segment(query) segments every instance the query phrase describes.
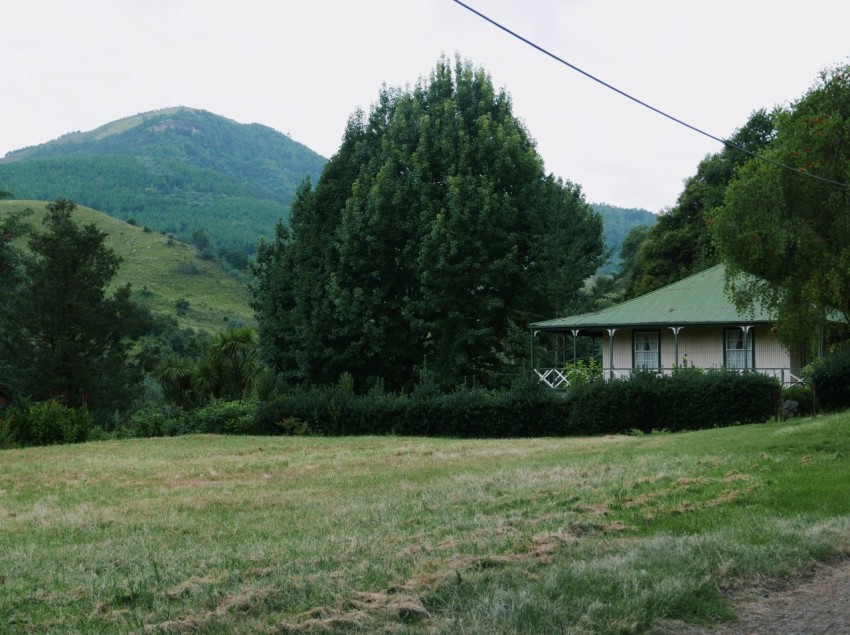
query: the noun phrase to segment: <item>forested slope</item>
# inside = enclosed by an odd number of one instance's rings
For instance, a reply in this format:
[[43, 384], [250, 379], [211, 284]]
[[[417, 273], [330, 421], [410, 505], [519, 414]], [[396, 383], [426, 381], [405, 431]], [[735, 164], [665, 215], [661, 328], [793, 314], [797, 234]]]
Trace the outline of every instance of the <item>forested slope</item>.
[[175, 108], [129, 117], [88, 132], [71, 133], [51, 142], [11, 152], [0, 163], [0, 185], [20, 199], [50, 200], [63, 197], [150, 228], [188, 240], [197, 228], [206, 231], [218, 248], [252, 252], [260, 235], [272, 236], [275, 220], [287, 216], [295, 189], [307, 174], [316, 181], [326, 161], [313, 151], [266, 126], [241, 124], [205, 111], [186, 108]]

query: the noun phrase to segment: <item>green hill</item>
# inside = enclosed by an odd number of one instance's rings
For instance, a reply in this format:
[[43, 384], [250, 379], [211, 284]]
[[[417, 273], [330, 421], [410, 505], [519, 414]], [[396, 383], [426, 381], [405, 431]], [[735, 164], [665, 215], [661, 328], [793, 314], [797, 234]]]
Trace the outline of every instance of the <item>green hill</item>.
[[202, 110], [186, 108], [172, 108], [121, 119], [88, 132], [73, 132], [47, 143], [10, 152], [0, 162], [0, 189], [11, 191], [20, 199], [51, 200], [62, 197], [103, 211], [115, 217], [188, 240], [196, 229], [203, 229], [219, 248], [252, 252], [260, 235], [271, 236], [277, 218], [287, 215], [294, 192], [306, 174], [316, 181], [327, 159], [279, 132], [258, 124], [242, 124]]
[[613, 251], [608, 260], [600, 269], [600, 273], [614, 273], [619, 265], [619, 253], [623, 242], [632, 227], [639, 225], [654, 225], [657, 219], [656, 215], [644, 209], [628, 208], [622, 208], [603, 203], [591, 205], [594, 210], [602, 216], [603, 221], [606, 247]]
[[[248, 292], [246, 285], [233, 279], [215, 262], [200, 259], [195, 248], [160, 233], [145, 230], [86, 207], [79, 206], [74, 215], [78, 223], [92, 223], [109, 235], [106, 242], [123, 260], [114, 284], [119, 286], [129, 282], [132, 286], [134, 298], [155, 312], [173, 315], [182, 327], [189, 327], [215, 332], [227, 327], [242, 324], [253, 324], [253, 313], [248, 304]], [[39, 228], [46, 211], [45, 201], [0, 201], [0, 217], [16, 209], [31, 208], [34, 213], [29, 217], [34, 227]], [[188, 301], [188, 307], [178, 315], [176, 304], [178, 300]]]

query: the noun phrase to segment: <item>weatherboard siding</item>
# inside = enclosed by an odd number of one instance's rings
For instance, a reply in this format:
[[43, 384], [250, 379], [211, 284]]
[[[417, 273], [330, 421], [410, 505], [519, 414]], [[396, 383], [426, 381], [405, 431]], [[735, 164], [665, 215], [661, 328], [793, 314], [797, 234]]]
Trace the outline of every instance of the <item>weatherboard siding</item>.
[[[627, 370], [633, 368], [633, 336], [636, 331], [654, 331], [659, 333], [661, 365], [665, 370], [687, 361], [687, 365], [702, 368], [721, 368], [724, 364], [724, 331], [731, 327], [713, 326], [686, 326], [679, 332], [678, 347], [678, 359], [675, 358], [675, 336], [669, 327], [625, 328], [618, 328], [614, 336], [614, 354], [613, 365], [615, 370]], [[791, 363], [792, 358], [766, 324], [753, 327], [755, 347], [755, 368], [760, 369], [789, 369], [798, 375], [800, 363]], [[607, 331], [603, 338], [603, 368], [608, 369], [610, 365], [610, 341]]]

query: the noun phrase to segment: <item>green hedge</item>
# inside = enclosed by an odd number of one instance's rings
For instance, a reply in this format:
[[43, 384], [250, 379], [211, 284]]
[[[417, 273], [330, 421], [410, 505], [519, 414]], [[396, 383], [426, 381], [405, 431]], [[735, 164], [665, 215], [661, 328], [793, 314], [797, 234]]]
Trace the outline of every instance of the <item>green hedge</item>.
[[142, 437], [174, 436], [193, 433], [234, 434], [250, 434], [256, 431], [254, 420], [257, 412], [257, 403], [250, 401], [217, 401], [202, 407], [187, 411], [170, 406], [146, 408], [134, 414], [130, 424], [130, 435]]
[[780, 394], [779, 383], [761, 374], [681, 369], [666, 377], [647, 372], [634, 373], [631, 378], [606, 382], [595, 380], [566, 393], [551, 391], [529, 374], [520, 378], [510, 390], [500, 392], [464, 387], [446, 394], [427, 384], [407, 395], [387, 394], [377, 390], [365, 395], [355, 396], [348, 380], [331, 387], [294, 390], [259, 403], [221, 401], [190, 411], [168, 408], [146, 409], [132, 418], [130, 433], [136, 436], [167, 436], [190, 433], [245, 434], [280, 435], [284, 434], [445, 436], [471, 438], [495, 438], [613, 434], [658, 430], [679, 431], [765, 421], [778, 412]]
[[462, 388], [445, 395], [426, 387], [408, 395], [370, 394], [358, 397], [342, 386], [291, 392], [260, 404], [253, 422], [253, 432], [260, 434], [283, 434], [298, 430], [330, 435], [390, 434], [422, 436], [490, 437], [560, 436], [626, 433], [635, 430], [647, 432], [658, 429], [678, 431], [765, 421], [777, 412], [780, 385], [772, 378], [756, 373], [683, 369], [667, 377], [647, 372], [635, 373], [628, 379], [608, 382], [594, 381], [566, 393], [551, 392], [533, 378], [524, 378], [509, 391], [497, 393], [474, 388]]
[[738, 373], [731, 370], [677, 369], [669, 376], [660, 376], [650, 372], [636, 372], [630, 378], [578, 388], [572, 395], [570, 417], [574, 428], [584, 428], [593, 433], [615, 433], [631, 430], [650, 432], [654, 430], [681, 431], [765, 421], [777, 412], [780, 385], [775, 379], [756, 373]]

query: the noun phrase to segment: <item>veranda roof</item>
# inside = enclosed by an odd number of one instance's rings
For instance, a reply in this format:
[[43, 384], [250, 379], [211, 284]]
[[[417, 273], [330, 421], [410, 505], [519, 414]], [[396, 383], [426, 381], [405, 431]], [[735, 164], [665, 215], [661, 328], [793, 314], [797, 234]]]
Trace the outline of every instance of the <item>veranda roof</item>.
[[751, 312], [741, 313], [724, 293], [725, 270], [722, 264], [644, 295], [599, 311], [534, 323], [529, 326], [535, 330], [593, 329], [642, 326], [675, 326], [717, 324], [752, 324], [773, 322], [776, 318], [768, 311], [757, 305]]

